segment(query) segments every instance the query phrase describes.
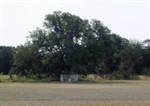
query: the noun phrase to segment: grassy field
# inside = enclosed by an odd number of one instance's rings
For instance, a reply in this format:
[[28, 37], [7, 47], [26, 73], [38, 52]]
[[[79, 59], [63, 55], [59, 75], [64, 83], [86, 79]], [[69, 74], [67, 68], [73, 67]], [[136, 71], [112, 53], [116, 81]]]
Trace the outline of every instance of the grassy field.
[[97, 83], [78, 83], [74, 84], [68, 83], [61, 83], [57, 82], [53, 83], [0, 83], [0, 106], [150, 106], [150, 81], [142, 81], [138, 80], [130, 81], [117, 81], [113, 80], [115, 81], [101, 81]]

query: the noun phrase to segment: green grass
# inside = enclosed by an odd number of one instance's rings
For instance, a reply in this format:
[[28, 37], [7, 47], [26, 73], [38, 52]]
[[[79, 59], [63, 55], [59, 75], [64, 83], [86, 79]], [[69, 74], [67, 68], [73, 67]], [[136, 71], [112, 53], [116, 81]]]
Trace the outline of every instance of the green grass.
[[[53, 78], [47, 78], [49, 77], [40, 79], [38, 78], [30, 78], [22, 77], [18, 78], [16, 75], [12, 75], [12, 78], [14, 79], [10, 80], [10, 76], [8, 75], [1, 75], [0, 73], [0, 82], [4, 83], [9, 82], [21, 82], [30, 83], [34, 83], [49, 82], [59, 82], [59, 79]], [[113, 83], [113, 82], [117, 83], [117, 81], [118, 80], [113, 80], [110, 82], [109, 80], [105, 80], [96, 78], [95, 77], [94, 75], [88, 75], [88, 77], [86, 78], [79, 78], [79, 82], [77, 83], [89, 83], [87, 84], [92, 83]], [[138, 78], [138, 80], [145, 80], [143, 81], [147, 80], [150, 80], [150, 77], [142, 75], [139, 75]], [[123, 79], [121, 83], [125, 83]], [[119, 84], [120, 82], [120, 81], [118, 82]]]
[[25, 82], [31, 83], [36, 82], [36, 83], [40, 82], [38, 83], [43, 82], [47, 82], [58, 81], [58, 79], [54, 78], [47, 78], [49, 77], [41, 79], [37, 78], [33, 78], [19, 77], [19, 79], [16, 75], [12, 75], [12, 80], [11, 80], [9, 75], [0, 75], [0, 82], [4, 83], [9, 82], [23, 82], [27, 83]]
[[18, 78], [11, 81], [14, 82], [23, 82], [27, 83], [25, 82], [30, 83], [37, 83], [48, 82], [57, 81], [57, 79], [53, 78], [45, 78], [41, 79], [35, 78], [30, 78], [20, 77], [22, 78]]
[[0, 73], [0, 82], [10, 82], [10, 80], [9, 77], [10, 79], [9, 75], [1, 75]]

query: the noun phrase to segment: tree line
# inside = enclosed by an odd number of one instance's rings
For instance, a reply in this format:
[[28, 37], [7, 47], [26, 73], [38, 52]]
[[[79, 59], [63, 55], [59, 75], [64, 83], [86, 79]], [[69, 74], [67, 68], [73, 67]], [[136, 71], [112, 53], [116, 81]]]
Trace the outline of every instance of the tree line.
[[150, 75], [150, 40], [148, 39], [142, 42], [135, 40], [129, 40], [122, 37], [116, 34], [111, 32], [109, 28], [103, 25], [103, 24], [100, 20], [94, 19], [90, 21], [86, 19], [81, 19], [80, 17], [67, 12], [56, 11], [51, 14], [47, 14], [44, 21], [43, 28], [38, 28], [30, 33], [28, 41], [24, 45], [20, 45], [16, 47], [10, 47], [0, 46], [0, 73], [7, 74], [15, 74], [19, 76], [23, 76], [33, 78], [31, 77], [36, 77], [41, 78], [46, 76], [58, 78], [62, 74], [78, 74], [82, 75], [95, 74], [100, 76], [107, 75], [113, 77], [117, 79], [132, 79], [136, 75], [142, 74], [146, 75]]

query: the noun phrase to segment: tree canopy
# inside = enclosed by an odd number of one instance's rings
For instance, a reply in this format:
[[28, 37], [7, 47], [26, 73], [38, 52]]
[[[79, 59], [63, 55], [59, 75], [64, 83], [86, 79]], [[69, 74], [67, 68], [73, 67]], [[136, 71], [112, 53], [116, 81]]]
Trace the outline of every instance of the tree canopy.
[[60, 74], [81, 74], [85, 75], [90, 74], [97, 74], [99, 75], [112, 74], [116, 72], [120, 74], [125, 78], [129, 78], [136, 74], [142, 74], [142, 71], [149, 69], [150, 55], [149, 40], [145, 40], [143, 43], [131, 42], [127, 39], [123, 38], [118, 35], [111, 32], [109, 28], [104, 25], [100, 20], [94, 19], [90, 20], [80, 18], [80, 17], [67, 12], [56, 11], [51, 14], [47, 14], [43, 24], [43, 28], [38, 28], [31, 32], [29, 36], [30, 40], [23, 45], [18, 46], [14, 50], [13, 58], [13, 62], [11, 72], [19, 75], [28, 77], [37, 76], [40, 78], [44, 75], [47, 75], [53, 77], [59, 77]]

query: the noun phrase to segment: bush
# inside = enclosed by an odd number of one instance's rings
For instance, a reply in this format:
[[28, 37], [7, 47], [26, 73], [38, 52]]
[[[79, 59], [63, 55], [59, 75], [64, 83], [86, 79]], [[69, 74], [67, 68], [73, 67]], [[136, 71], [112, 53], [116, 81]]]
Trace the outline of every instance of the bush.
[[146, 68], [143, 68], [142, 74], [150, 77], [150, 67]]
[[118, 70], [116, 71], [115, 71], [111, 74], [110, 75], [108, 78], [108, 79], [113, 80], [125, 80], [138, 79], [138, 77], [134, 74], [129, 74], [123, 71]]
[[121, 75], [118, 71], [114, 71], [108, 78], [108, 79], [113, 80], [123, 80], [124, 79], [123, 75]]

